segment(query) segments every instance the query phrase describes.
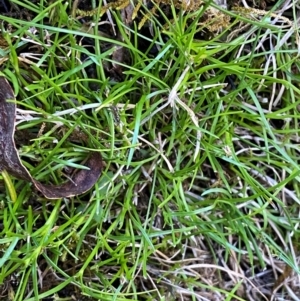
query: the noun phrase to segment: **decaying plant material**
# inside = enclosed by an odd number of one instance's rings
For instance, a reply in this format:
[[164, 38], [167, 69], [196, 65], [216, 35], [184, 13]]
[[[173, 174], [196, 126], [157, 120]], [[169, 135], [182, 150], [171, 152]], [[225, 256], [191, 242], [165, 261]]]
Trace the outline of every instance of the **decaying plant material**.
[[[182, 10], [186, 12], [193, 12], [201, 10], [205, 7], [205, 3], [202, 1], [197, 1], [193, 0], [189, 1], [181, 1], [177, 0], [173, 1], [167, 0], [156, 0], [147, 2], [147, 8], [146, 12], [142, 10], [142, 2], [140, 1], [119, 0], [119, 1], [110, 2], [107, 5], [101, 6], [89, 11], [85, 11], [74, 7], [73, 10], [75, 16], [78, 17], [92, 16], [99, 13], [100, 16], [102, 16], [110, 10], [120, 10], [132, 6], [131, 13], [131, 22], [139, 16], [138, 29], [142, 28], [149, 19], [151, 19], [151, 16], [158, 14], [159, 9], [163, 7], [169, 7], [173, 6], [176, 10]], [[229, 25], [230, 17], [217, 9], [209, 5], [205, 10], [203, 17], [204, 21], [199, 24], [207, 28], [211, 31], [217, 31]]]

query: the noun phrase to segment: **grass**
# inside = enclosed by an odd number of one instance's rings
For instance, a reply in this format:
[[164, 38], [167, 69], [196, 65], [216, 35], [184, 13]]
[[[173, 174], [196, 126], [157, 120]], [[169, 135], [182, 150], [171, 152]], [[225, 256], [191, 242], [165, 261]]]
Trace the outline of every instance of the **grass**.
[[[232, 16], [228, 26], [207, 36], [210, 26], [203, 21], [208, 8], [201, 7], [195, 12], [179, 13], [173, 8], [172, 19], [160, 7], [151, 19], [153, 37], [124, 22], [120, 10], [110, 10], [119, 39], [112, 35], [94, 25], [104, 20], [97, 14], [85, 19], [93, 22], [86, 25], [69, 16], [75, 1], [64, 2], [26, 1], [11, 0], [16, 6], [25, 8], [30, 18], [1, 15], [3, 36], [7, 47], [2, 48], [1, 70], [9, 80], [17, 96], [16, 141], [23, 162], [35, 179], [54, 185], [65, 181], [91, 150], [100, 150], [105, 164], [101, 178], [90, 192], [69, 199], [47, 200], [35, 191], [30, 184], [2, 173], [1, 195], [0, 276], [0, 300], [32, 301], [41, 300], [299, 300], [299, 188], [300, 170], [298, 162], [299, 120], [299, 39], [296, 18], [296, 1], [289, 1], [290, 23], [281, 18], [275, 25], [269, 13], [254, 17], [247, 12], [223, 11]], [[281, 8], [285, 1], [277, 1], [274, 11]]]

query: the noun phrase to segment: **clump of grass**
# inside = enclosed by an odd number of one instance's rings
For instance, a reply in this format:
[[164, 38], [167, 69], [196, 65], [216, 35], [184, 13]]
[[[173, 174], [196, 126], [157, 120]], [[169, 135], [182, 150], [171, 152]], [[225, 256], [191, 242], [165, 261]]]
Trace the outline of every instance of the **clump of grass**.
[[[111, 12], [121, 38], [116, 39], [98, 31], [97, 26], [87, 30], [77, 20], [68, 18], [68, 7], [59, 0], [46, 6], [42, 1], [22, 4], [35, 15], [30, 21], [1, 15], [15, 30], [4, 35], [10, 47], [3, 51], [8, 58], [2, 65], [17, 94], [18, 106], [16, 141], [19, 147], [21, 157], [33, 176], [42, 181], [55, 184], [65, 180], [71, 168], [92, 149], [101, 149], [105, 164], [102, 177], [91, 191], [81, 196], [49, 202], [35, 193], [29, 184], [13, 179], [16, 196], [15, 203], [2, 187], [1, 228], [2, 257], [0, 261], [3, 298], [14, 300], [68, 300], [74, 297], [90, 300], [249, 300], [285, 298], [289, 300], [297, 295], [298, 275], [299, 172], [297, 144], [298, 140], [298, 79], [297, 42], [286, 35], [295, 28], [274, 25], [268, 15], [252, 20], [249, 16], [232, 13], [232, 28], [213, 33], [210, 39], [204, 36], [203, 10], [198, 13], [172, 11], [172, 21], [158, 8], [161, 18], [154, 16], [152, 20], [153, 37], [123, 23], [121, 12]], [[231, 34], [240, 19], [251, 24], [236, 36]], [[117, 51], [129, 58], [129, 62], [116, 55]], [[93, 18], [94, 25], [100, 22], [97, 13]], [[61, 18], [54, 19], [59, 10]], [[51, 23], [44, 22], [51, 15]]]

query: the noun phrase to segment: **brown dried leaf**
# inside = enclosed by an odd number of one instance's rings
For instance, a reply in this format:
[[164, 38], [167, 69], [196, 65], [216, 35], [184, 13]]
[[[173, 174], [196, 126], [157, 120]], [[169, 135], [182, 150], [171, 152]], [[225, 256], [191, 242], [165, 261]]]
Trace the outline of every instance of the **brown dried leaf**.
[[13, 100], [15, 99], [13, 91], [6, 79], [2, 76], [0, 76], [0, 171], [5, 170], [10, 174], [19, 179], [32, 182], [38, 191], [39, 190], [47, 199], [55, 199], [65, 197], [69, 197], [81, 194], [89, 190], [96, 182], [101, 174], [102, 168], [102, 156], [97, 152], [92, 152], [85, 164], [90, 170], [83, 169], [77, 172], [70, 181], [57, 186], [45, 185], [34, 179], [32, 177], [28, 171], [21, 162], [14, 142], [15, 122], [15, 116], [16, 106]]

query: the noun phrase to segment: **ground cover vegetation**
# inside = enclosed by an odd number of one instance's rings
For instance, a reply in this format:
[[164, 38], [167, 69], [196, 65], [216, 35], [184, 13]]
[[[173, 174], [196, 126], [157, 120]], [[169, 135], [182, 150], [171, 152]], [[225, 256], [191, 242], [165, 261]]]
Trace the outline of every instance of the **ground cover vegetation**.
[[[277, 300], [300, 300], [299, 261], [300, 168], [298, 160], [299, 150], [299, 56], [300, 50], [298, 0], [216, 1], [161, 1], [33, 0], [0, 0], [0, 71], [10, 84], [16, 96], [16, 110], [14, 140], [22, 162], [33, 178], [45, 184], [54, 186], [72, 180], [73, 173], [84, 168], [84, 159], [93, 151], [101, 154], [102, 174], [86, 193], [49, 200], [29, 182], [21, 180], [2, 170], [0, 178], [0, 300], [32, 301], [37, 300]], [[0, 112], [3, 121], [7, 116]]]

